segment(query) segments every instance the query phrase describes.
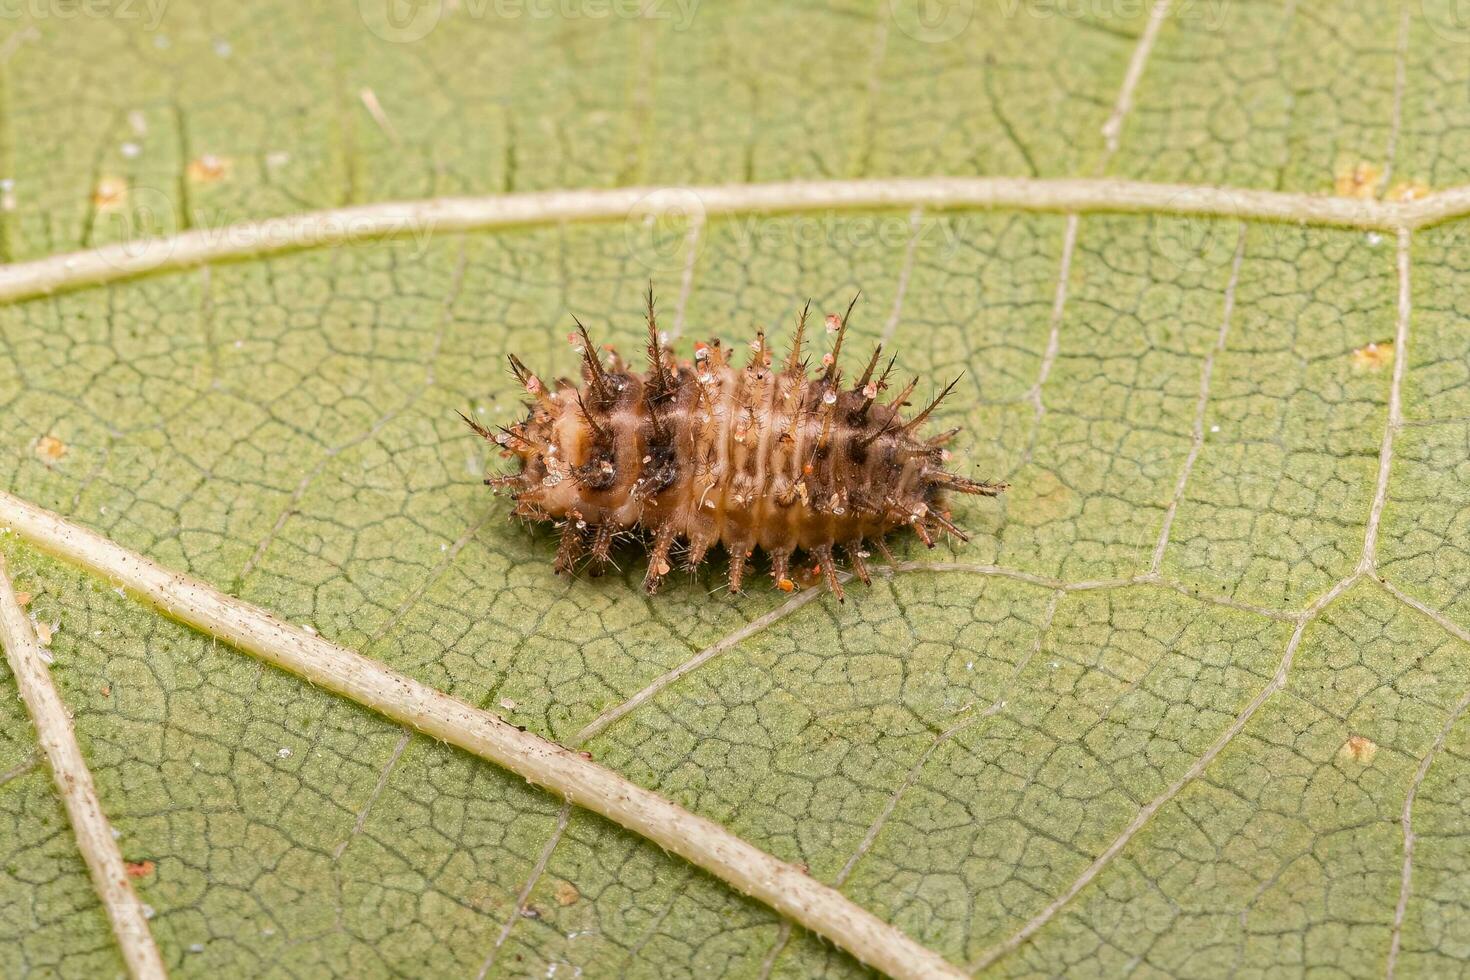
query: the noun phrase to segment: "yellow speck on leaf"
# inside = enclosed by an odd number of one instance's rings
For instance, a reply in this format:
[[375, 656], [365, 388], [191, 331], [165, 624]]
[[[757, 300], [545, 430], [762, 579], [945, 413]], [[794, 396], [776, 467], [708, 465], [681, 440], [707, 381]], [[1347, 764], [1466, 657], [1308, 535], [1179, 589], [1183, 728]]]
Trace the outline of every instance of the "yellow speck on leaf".
[[140, 879], [152, 875], [156, 868], [156, 864], [153, 860], [134, 861], [125, 862], [125, 871], [130, 878]]
[[126, 204], [128, 193], [128, 183], [125, 178], [114, 176], [102, 176], [94, 187], [92, 198], [93, 205], [100, 211], [111, 211], [119, 209]]
[[1334, 191], [1337, 196], [1368, 200], [1376, 197], [1378, 183], [1382, 175], [1381, 168], [1374, 164], [1366, 162], [1360, 162], [1355, 164], [1339, 166], [1334, 179]]
[[227, 158], [211, 153], [206, 153], [196, 158], [189, 163], [186, 169], [186, 174], [191, 181], [202, 184], [213, 183], [224, 179], [229, 175], [230, 167], [230, 162]]
[[571, 882], [561, 881], [556, 886], [554, 892], [555, 899], [559, 905], [565, 907], [576, 903], [580, 897], [579, 891]]
[[1354, 370], [1359, 372], [1372, 371], [1380, 371], [1390, 366], [1394, 359], [1394, 341], [1385, 341], [1373, 342], [1352, 351], [1351, 358]]
[[51, 435], [47, 435], [40, 438], [36, 443], [34, 449], [37, 456], [49, 466], [59, 461], [68, 452], [68, 447], [59, 439]]
[[1394, 184], [1385, 195], [1386, 200], [1393, 202], [1406, 202], [1420, 200], [1429, 196], [1431, 192], [1429, 186], [1416, 181], [1401, 181]]
[[1371, 763], [1378, 750], [1378, 745], [1373, 741], [1365, 736], [1353, 735], [1346, 740], [1340, 751], [1340, 756], [1356, 761], [1365, 765]]
[[502, 903], [497, 895], [489, 886], [482, 882], [477, 882], [468, 891], [465, 896], [466, 901], [474, 908], [482, 912], [501, 911]]

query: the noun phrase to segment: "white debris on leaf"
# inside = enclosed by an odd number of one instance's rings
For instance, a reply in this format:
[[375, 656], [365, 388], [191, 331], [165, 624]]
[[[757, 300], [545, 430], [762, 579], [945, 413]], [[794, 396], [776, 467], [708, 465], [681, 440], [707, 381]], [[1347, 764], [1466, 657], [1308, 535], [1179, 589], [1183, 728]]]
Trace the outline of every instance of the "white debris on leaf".
[[288, 759], [293, 755], [292, 750], [288, 747], [282, 747], [277, 750], [277, 756], [281, 759]]
[[49, 623], [36, 619], [34, 615], [30, 617], [38, 640], [43, 646], [49, 646], [53, 638], [55, 632], [59, 631], [59, 623]]
[[54, 664], [54, 656], [48, 649], [56, 632], [60, 631], [60, 625], [59, 621], [49, 623], [45, 621], [37, 619], [35, 615], [31, 613], [30, 618], [35, 636], [40, 646], [40, 654], [43, 661], [49, 665]]

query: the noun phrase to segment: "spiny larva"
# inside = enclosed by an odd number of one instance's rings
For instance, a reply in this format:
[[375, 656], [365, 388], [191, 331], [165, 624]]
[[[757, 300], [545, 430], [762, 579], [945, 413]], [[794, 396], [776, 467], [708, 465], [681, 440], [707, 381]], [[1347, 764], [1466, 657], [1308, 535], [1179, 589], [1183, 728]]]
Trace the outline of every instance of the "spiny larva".
[[648, 370], [632, 371], [610, 347], [600, 357], [579, 319], [570, 339], [581, 355], [581, 384], [561, 378], [552, 391], [513, 354], [508, 356], [514, 377], [532, 397], [525, 420], [495, 433], [466, 417], [471, 428], [520, 462], [519, 473], [485, 479], [488, 485], [510, 491], [518, 517], [557, 522], [562, 532], [553, 568], [570, 573], [585, 554], [600, 573], [618, 534], [640, 530], [650, 540], [645, 589], [652, 594], [669, 571], [675, 542], [686, 542], [685, 567], [695, 570], [717, 542], [729, 555], [729, 587], [738, 593], [754, 548], [766, 551], [777, 587], [792, 591], [791, 562], [798, 549], [808, 554], [838, 599], [844, 598], [834, 550], [843, 549], [856, 576], [868, 583], [866, 541], [893, 561], [884, 537], [906, 527], [931, 548], [940, 532], [968, 541], [945, 504], [945, 491], [991, 496], [1004, 492], [1006, 484], [977, 482], [943, 468], [956, 428], [925, 439], [917, 432], [959, 379], [910, 419], [901, 413], [918, 382], [917, 377], [886, 403], [879, 402], [894, 361], [875, 377], [883, 347], [880, 343], [853, 384], [845, 383], [838, 363], [853, 302], [842, 316], [825, 317], [834, 341], [818, 372], [811, 376], [802, 349], [810, 303], [800, 312], [789, 356], [776, 368], [764, 332], [757, 332], [744, 365], [716, 339], [695, 344], [693, 362], [676, 362], [658, 332], [651, 286], [647, 296]]

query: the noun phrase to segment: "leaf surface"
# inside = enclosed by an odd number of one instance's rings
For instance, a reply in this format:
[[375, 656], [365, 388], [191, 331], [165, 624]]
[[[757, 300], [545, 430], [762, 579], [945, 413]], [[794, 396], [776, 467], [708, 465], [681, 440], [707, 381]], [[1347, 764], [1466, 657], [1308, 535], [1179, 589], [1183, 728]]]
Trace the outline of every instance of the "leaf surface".
[[[1470, 950], [1470, 835], [1466, 835], [1470, 355], [1464, 223], [1416, 231], [1399, 255], [1393, 235], [1151, 214], [1071, 216], [1021, 211], [854, 212], [549, 225], [318, 248], [83, 288], [0, 306], [0, 482], [14, 493], [611, 766], [827, 882], [958, 964], [1002, 974], [1383, 971], [1391, 952], [1406, 976], [1448, 969]], [[340, 205], [447, 194], [907, 175], [1093, 176], [1324, 193], [1361, 162], [1382, 194], [1403, 180], [1441, 189], [1467, 180], [1467, 43], [1448, 4], [1175, 2], [1148, 43], [1146, 5], [948, 4], [961, 28], [914, 5], [652, 6], [650, 17], [594, 16], [578, 5], [498, 18], [489, 4], [420, 4], [440, 19], [423, 38], [396, 44], [381, 8], [184, 4], [66, 20], [32, 10], [3, 61], [5, 190], [0, 245], [8, 261]], [[36, 621], [53, 627], [54, 670], [167, 962], [179, 975], [848, 976], [863, 966], [654, 846], [492, 767], [252, 661], [7, 536], [3, 546]], [[548, 376], [574, 372], [570, 315], [627, 352], [638, 349], [641, 290], [654, 277], [668, 330], [742, 343], [760, 326], [783, 344], [804, 297], [825, 312], [862, 290], [850, 351], [883, 341], [928, 392], [965, 371], [934, 427], [963, 426], [955, 466], [1013, 486], [1003, 499], [957, 502], [969, 546], [900, 550], [906, 566], [837, 602], [754, 587], [730, 598], [715, 567], [643, 596], [638, 551], [602, 580], [552, 576], [553, 534], [513, 522], [479, 482], [489, 460], [454, 412], [507, 423], [521, 408], [502, 356], [511, 350]], [[110, 975], [123, 968], [19, 702], [0, 697], [0, 974]], [[1137, 57], [1144, 71], [1121, 114], [1120, 87]], [[1100, 132], [1118, 114], [1116, 148]]]

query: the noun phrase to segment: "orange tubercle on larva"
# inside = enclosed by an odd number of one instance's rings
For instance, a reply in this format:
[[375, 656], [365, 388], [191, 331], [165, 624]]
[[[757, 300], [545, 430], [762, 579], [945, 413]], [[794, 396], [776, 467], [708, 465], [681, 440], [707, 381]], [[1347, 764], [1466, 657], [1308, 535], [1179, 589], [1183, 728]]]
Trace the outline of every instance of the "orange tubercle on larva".
[[995, 497], [1006, 485], [981, 482], [945, 470], [946, 445], [958, 430], [923, 439], [918, 431], [956, 382], [910, 419], [902, 415], [917, 378], [885, 404], [879, 401], [895, 362], [878, 373], [881, 344], [853, 384], [844, 381], [838, 362], [855, 298], [844, 314], [824, 317], [833, 347], [811, 377], [801, 349], [810, 305], [800, 313], [790, 355], [775, 366], [765, 336], [758, 332], [744, 365], [716, 339], [696, 344], [693, 363], [675, 361], [658, 331], [651, 288], [647, 298], [648, 370], [634, 373], [609, 347], [601, 358], [580, 321], [569, 338], [582, 360], [581, 384], [561, 379], [552, 391], [512, 354], [511, 371], [529, 396], [528, 417], [496, 433], [467, 418], [474, 431], [520, 461], [520, 472], [485, 480], [513, 495], [516, 516], [557, 522], [562, 533], [553, 568], [571, 573], [584, 558], [600, 573], [618, 535], [639, 531], [650, 540], [645, 588], [652, 593], [672, 570], [671, 552], [682, 541], [687, 569], [697, 568], [716, 543], [729, 555], [729, 588], [738, 592], [755, 548], [767, 553], [776, 587], [793, 592], [793, 554], [804, 551], [814, 576], [842, 599], [842, 582], [836, 563], [839, 549], [847, 556], [852, 574], [868, 583], [866, 541], [888, 555], [884, 537], [905, 527], [931, 548], [941, 533], [967, 540], [943, 502], [946, 491]]

